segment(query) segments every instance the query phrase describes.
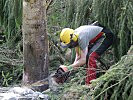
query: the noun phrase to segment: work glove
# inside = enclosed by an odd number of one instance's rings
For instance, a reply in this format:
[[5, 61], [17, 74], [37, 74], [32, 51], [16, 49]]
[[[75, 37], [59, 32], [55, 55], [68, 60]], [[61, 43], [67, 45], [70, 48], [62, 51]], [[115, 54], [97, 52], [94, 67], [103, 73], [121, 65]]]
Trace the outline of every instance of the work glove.
[[65, 82], [67, 82], [65, 81], [69, 78], [70, 74], [70, 73], [73, 68], [70, 66], [61, 65], [57, 70], [54, 76], [53, 76], [55, 81], [57, 82], [55, 83], [61, 84], [59, 83], [63, 84]]

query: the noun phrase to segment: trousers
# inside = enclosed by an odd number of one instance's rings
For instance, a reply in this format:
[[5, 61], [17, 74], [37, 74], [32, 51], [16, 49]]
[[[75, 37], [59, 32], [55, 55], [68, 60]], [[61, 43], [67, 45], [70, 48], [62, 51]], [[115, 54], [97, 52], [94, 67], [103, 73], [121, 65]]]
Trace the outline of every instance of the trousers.
[[86, 58], [86, 68], [87, 66], [86, 71], [86, 77], [85, 81], [86, 85], [89, 85], [91, 80], [96, 79], [96, 68], [97, 70], [96, 60], [110, 47], [113, 43], [114, 39], [114, 35], [111, 31], [107, 29], [103, 29], [102, 32], [104, 33], [97, 39], [98, 40], [92, 39], [96, 41], [93, 41], [93, 43], [91, 42], [88, 47], [88, 52]]

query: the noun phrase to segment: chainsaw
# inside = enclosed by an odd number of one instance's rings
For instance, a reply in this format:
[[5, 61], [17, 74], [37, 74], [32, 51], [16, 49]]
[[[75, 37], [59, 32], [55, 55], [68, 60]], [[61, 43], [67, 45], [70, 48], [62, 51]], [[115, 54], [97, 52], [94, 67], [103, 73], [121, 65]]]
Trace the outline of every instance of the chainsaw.
[[66, 72], [61, 68], [58, 68], [55, 73], [51, 76], [56, 83], [59, 84], [64, 84], [62, 83], [66, 82], [70, 75], [70, 71]]
[[58, 68], [55, 72], [51, 74], [46, 78], [38, 81], [32, 84], [31, 85], [30, 87], [34, 89], [34, 88], [38, 87], [42, 87], [48, 85], [49, 85], [50, 90], [53, 91], [58, 91], [59, 86], [67, 81], [70, 75], [71, 71], [69, 71], [65, 72], [62, 68]]

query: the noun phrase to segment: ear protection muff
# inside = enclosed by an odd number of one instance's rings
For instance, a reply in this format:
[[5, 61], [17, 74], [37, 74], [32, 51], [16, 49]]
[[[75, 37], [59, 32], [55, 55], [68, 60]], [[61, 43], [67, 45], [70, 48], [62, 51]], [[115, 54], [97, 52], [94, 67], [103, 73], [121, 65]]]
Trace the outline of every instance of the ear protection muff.
[[74, 33], [72, 34], [70, 34], [70, 41], [71, 39], [76, 42], [78, 40], [78, 36]]
[[[78, 40], [77, 42], [78, 37], [74, 34], [70, 34], [70, 41], [68, 49], [69, 48], [73, 48], [77, 46], [78, 44]], [[72, 36], [75, 35], [75, 37]]]

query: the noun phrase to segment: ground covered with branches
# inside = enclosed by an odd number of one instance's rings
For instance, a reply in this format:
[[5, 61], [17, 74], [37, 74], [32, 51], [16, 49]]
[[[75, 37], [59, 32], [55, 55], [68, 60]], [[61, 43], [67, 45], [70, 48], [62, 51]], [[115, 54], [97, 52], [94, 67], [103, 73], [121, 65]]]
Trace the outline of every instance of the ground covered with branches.
[[51, 98], [54, 100], [54, 99], [63, 100], [132, 100], [133, 96], [133, 83], [132, 85], [133, 79], [133, 47], [132, 45], [127, 55], [123, 56], [119, 62], [112, 66], [110, 68], [105, 74], [95, 80], [93, 80], [91, 85], [89, 86], [83, 85], [82, 82], [84, 75], [83, 71], [80, 71], [75, 74], [75, 76], [71, 77], [71, 78], [68, 83], [66, 83], [62, 85], [59, 87], [59, 91], [55, 93], [56, 92], [50, 92]]
[[19, 49], [9, 50], [11, 49], [6, 46], [7, 45], [2, 45], [1, 47], [0, 45], [0, 75], [1, 73], [0, 80], [0, 85], [3, 86], [7, 86], [19, 83], [20, 82], [22, 77], [22, 73], [23, 67], [22, 68], [23, 64], [23, 57], [22, 53], [17, 50]]
[[[59, 34], [61, 29], [65, 27], [76, 28], [81, 25], [88, 24], [96, 20], [111, 30], [115, 34], [116, 38], [116, 42], [111, 50], [111, 53], [113, 50], [113, 57], [111, 56], [108, 57], [109, 61], [116, 61], [121, 60], [117, 64], [113, 65], [105, 74], [96, 80], [92, 81], [91, 87], [89, 87], [84, 85], [85, 71], [84, 67], [79, 69], [73, 76], [71, 76], [67, 83], [64, 84], [59, 87], [59, 91], [55, 93], [56, 92], [48, 92], [52, 100], [58, 99], [67, 100], [78, 100], [76, 99], [85, 100], [91, 99], [102, 100], [132, 100], [133, 96], [133, 83], [132, 85], [133, 77], [132, 70], [133, 64], [133, 45], [132, 48], [128, 54], [129, 55], [125, 55], [130, 47], [133, 43], [133, 1], [131, 0], [81, 0], [65, 0], [47, 0], [49, 5], [47, 11], [47, 23], [49, 42], [49, 58], [50, 62], [49, 66], [50, 72], [57, 69], [60, 64], [69, 64], [75, 56], [73, 52], [71, 57], [69, 56], [66, 61], [66, 52], [69, 50], [63, 49], [59, 46]], [[0, 86], [8, 86], [14, 84], [16, 84], [21, 81], [22, 75], [23, 66], [22, 61], [22, 32], [21, 28], [22, 24], [22, 4], [23, 0], [1, 0], [0, 3], [0, 36], [5, 36], [6, 45], [0, 45]]]

